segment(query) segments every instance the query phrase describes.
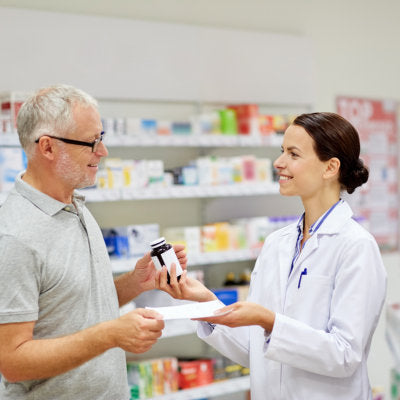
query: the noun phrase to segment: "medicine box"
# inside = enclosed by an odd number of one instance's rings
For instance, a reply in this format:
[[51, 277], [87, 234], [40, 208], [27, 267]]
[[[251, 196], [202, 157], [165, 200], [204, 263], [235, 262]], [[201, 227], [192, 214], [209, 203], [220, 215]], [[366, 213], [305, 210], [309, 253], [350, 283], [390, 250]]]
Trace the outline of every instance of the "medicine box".
[[102, 233], [105, 241], [108, 253], [110, 257], [116, 257], [120, 258], [129, 256], [129, 245], [126, 228], [122, 227], [116, 227], [108, 229], [102, 229]]
[[153, 241], [159, 237], [159, 224], [144, 224], [142, 225], [132, 225], [116, 227], [106, 229], [102, 229], [103, 235], [110, 257], [117, 257], [121, 258], [126, 257], [141, 257], [145, 254], [150, 251], [150, 247], [149, 243]]
[[212, 290], [219, 300], [223, 302], [225, 305], [229, 305], [238, 301], [244, 301], [247, 299], [249, 287], [248, 285], [237, 285], [239, 286], [234, 286], [218, 289], [214, 289]]
[[178, 361], [179, 377], [179, 389], [186, 389], [190, 388], [209, 384], [213, 382], [213, 359], [201, 359], [199, 360], [182, 360]]
[[142, 225], [129, 225], [127, 228], [127, 233], [129, 244], [129, 253], [130, 257], [141, 257], [145, 254], [150, 251], [150, 243], [155, 240], [159, 237], [159, 224], [144, 224]]

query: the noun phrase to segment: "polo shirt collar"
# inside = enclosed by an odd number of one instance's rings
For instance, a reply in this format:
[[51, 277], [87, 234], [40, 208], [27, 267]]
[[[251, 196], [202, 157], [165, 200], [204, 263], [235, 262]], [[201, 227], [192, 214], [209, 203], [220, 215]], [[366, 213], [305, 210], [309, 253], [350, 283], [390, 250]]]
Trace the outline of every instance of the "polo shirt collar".
[[[59, 201], [34, 188], [26, 182], [21, 179], [25, 171], [22, 171], [17, 177], [15, 181], [15, 189], [20, 195], [24, 197], [28, 200], [38, 208], [50, 216], [53, 216], [66, 207], [67, 204]], [[77, 201], [77, 203], [83, 203], [85, 199], [84, 197], [76, 192], [74, 192], [73, 197], [73, 201]]]

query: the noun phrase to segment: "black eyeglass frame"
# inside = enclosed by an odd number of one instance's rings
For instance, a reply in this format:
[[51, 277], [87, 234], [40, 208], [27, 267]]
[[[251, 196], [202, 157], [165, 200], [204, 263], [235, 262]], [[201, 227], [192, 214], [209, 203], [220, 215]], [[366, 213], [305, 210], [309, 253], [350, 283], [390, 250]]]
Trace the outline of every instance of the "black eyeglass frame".
[[35, 143], [38, 143], [41, 137], [45, 136], [62, 141], [63, 142], [70, 144], [78, 145], [90, 147], [92, 148], [92, 152], [96, 152], [98, 146], [101, 141], [102, 143], [105, 133], [103, 130], [100, 134], [100, 137], [96, 139], [92, 142], [87, 142], [71, 139], [65, 138], [49, 135], [44, 135], [39, 138], [35, 140]]

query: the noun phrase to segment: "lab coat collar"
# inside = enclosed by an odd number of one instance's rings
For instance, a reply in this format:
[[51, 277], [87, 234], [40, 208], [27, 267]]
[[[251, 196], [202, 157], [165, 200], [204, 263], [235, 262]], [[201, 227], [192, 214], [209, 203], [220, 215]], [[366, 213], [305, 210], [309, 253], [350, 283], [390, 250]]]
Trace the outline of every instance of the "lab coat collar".
[[346, 201], [342, 200], [340, 202], [332, 211], [321, 225], [318, 230], [315, 234], [319, 235], [326, 234], [335, 234], [339, 232], [345, 223], [352, 217], [353, 213], [349, 205]]
[[[318, 234], [333, 234], [338, 233], [343, 225], [353, 216], [353, 212], [348, 203], [344, 200], [340, 200], [338, 204], [326, 218], [315, 233]], [[303, 224], [304, 212], [299, 218], [297, 222], [290, 225], [282, 229], [281, 235], [285, 236], [289, 235], [297, 237], [299, 228], [302, 229]], [[323, 216], [312, 225], [315, 226]]]
[[339, 233], [344, 224], [350, 219], [353, 213], [348, 203], [344, 201], [340, 201], [337, 205], [325, 219], [313, 236], [308, 239], [297, 260], [289, 277], [290, 266], [295, 252], [295, 248], [298, 234], [298, 224], [302, 222], [302, 216], [298, 222], [290, 225], [282, 230], [282, 239], [279, 245], [280, 282], [280, 284], [282, 307], [283, 307], [285, 300], [286, 287], [291, 279], [296, 279], [299, 267], [304, 260], [317, 249], [319, 244], [318, 237], [329, 233], [330, 235]]

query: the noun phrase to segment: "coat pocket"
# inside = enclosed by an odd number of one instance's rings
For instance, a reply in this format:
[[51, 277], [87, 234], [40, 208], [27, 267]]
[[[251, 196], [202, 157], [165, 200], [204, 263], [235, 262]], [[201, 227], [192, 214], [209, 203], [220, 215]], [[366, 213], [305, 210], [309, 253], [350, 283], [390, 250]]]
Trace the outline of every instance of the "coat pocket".
[[321, 275], [309, 274], [301, 277], [301, 285], [299, 286], [297, 282], [289, 288], [287, 293], [285, 310], [284, 314], [290, 317], [303, 322], [316, 329], [327, 330], [327, 325], [330, 315], [330, 310], [333, 287], [333, 281], [331, 277]]

